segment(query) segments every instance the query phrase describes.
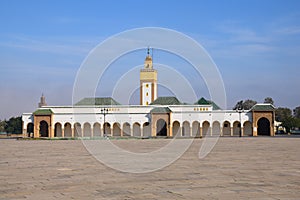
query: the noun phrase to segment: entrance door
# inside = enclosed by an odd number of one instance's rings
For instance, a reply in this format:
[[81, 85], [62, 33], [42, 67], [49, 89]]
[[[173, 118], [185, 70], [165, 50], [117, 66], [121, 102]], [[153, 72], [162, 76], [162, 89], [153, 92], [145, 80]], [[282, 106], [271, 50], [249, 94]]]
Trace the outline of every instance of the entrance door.
[[268, 119], [263, 117], [259, 119], [257, 123], [258, 127], [258, 131], [257, 134], [260, 135], [270, 136], [270, 123]]
[[43, 121], [40, 122], [40, 134], [39, 132], [40, 136], [41, 137], [49, 137], [48, 123], [47, 122], [43, 120]]
[[165, 120], [161, 119], [160, 118], [157, 122], [156, 127], [156, 132], [157, 134], [155, 135], [160, 136], [167, 136], [167, 125]]

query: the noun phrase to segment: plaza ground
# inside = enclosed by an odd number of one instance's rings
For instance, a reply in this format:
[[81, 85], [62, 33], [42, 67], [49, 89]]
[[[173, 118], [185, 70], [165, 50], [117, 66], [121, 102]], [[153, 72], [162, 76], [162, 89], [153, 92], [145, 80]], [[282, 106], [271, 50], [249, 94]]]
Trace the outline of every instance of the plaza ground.
[[[107, 167], [88, 153], [81, 141], [77, 140], [59, 140], [55, 141], [49, 140], [28, 140], [0, 139], [0, 199], [300, 199], [300, 158], [299, 153], [300, 137], [221, 137], [209, 156], [200, 160], [197, 155], [204, 139], [195, 139], [190, 148], [177, 161], [165, 168], [151, 173], [135, 174], [120, 172]], [[128, 140], [114, 140], [113, 143], [127, 150], [135, 152], [145, 152], [157, 149], [168, 143], [170, 139], [158, 139], [138, 140], [130, 139]]]

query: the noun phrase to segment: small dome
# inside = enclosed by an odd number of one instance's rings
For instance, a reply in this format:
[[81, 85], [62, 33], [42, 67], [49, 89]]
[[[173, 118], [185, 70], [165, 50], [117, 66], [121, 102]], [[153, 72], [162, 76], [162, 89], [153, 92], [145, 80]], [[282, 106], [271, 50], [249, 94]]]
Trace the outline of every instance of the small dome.
[[148, 61], [152, 61], [152, 60], [151, 56], [148, 55], [145, 60]]

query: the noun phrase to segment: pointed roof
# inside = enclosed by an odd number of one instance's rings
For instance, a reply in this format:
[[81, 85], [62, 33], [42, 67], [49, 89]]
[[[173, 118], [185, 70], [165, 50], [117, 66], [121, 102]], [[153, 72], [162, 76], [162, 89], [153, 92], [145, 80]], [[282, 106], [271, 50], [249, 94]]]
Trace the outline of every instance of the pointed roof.
[[172, 96], [167, 96], [165, 97], [159, 97], [154, 101], [149, 105], [182, 105], [182, 104], [176, 97]]
[[99, 105], [122, 105], [113, 99], [114, 98], [108, 97], [95, 98], [91, 97], [93, 98], [85, 98], [81, 100], [74, 105], [78, 106], [82, 106]]
[[274, 111], [275, 109], [275, 107], [271, 104], [267, 104], [263, 103], [265, 104], [256, 104], [249, 110], [254, 111]]
[[157, 108], [153, 108], [150, 112], [151, 113], [168, 113], [173, 112], [167, 107], [155, 107]]
[[196, 102], [194, 103], [197, 105], [211, 105], [213, 108], [213, 110], [220, 110], [221, 108], [214, 102], [210, 100], [206, 100], [204, 97], [202, 97]]

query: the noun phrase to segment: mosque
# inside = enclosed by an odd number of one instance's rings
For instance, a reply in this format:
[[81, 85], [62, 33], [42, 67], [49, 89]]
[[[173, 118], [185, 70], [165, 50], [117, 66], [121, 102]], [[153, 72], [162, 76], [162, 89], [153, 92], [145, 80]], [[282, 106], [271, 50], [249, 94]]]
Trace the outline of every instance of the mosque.
[[219, 136], [257, 136], [261, 135], [270, 136], [274, 136], [274, 115], [275, 108], [270, 104], [256, 104], [249, 110], [223, 110], [212, 101], [202, 98], [192, 104], [181, 103], [175, 96], [162, 97], [158, 97], [157, 76], [158, 71], [153, 68], [153, 62], [148, 50], [144, 63], [144, 68], [140, 70], [140, 105], [122, 105], [112, 98], [108, 97], [102, 98], [85, 98], [73, 105], [69, 106], [47, 106], [44, 95], [42, 95], [38, 109], [32, 113], [25, 113], [22, 115], [23, 137], [32, 137], [37, 138], [41, 137], [52, 138], [85, 138], [118, 137], [135, 137], [139, 138], [158, 137], [196, 137]]

